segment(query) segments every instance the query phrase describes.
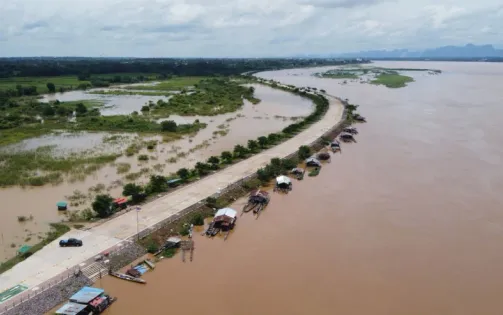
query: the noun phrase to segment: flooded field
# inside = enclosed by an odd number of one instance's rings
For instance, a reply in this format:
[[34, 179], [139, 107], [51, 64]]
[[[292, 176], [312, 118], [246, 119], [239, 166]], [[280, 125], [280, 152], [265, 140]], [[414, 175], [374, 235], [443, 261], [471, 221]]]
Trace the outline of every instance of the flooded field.
[[[105, 314], [163, 314], [167, 312], [189, 314], [204, 312], [208, 314], [371, 314], [375, 315], [430, 314], [500, 314], [503, 304], [499, 295], [503, 288], [503, 215], [503, 170], [501, 166], [503, 154], [502, 112], [503, 94], [499, 85], [503, 78], [503, 64], [489, 63], [399, 62], [377, 62], [378, 67], [441, 69], [441, 75], [409, 74], [416, 79], [405, 88], [394, 89], [355, 82], [340, 86], [337, 80], [316, 78], [309, 75], [321, 69], [288, 70], [260, 73], [262, 77], [300, 86], [313, 86], [361, 105], [360, 112], [368, 118], [369, 123], [360, 125], [356, 144], [343, 145], [343, 153], [334, 156], [331, 163], [324, 166], [319, 176], [294, 183], [290, 195], [273, 194], [271, 203], [256, 221], [249, 213], [239, 218], [234, 232], [226, 241], [195, 236], [196, 249], [193, 263], [182, 263], [179, 255], [158, 264], [156, 269], [144, 276], [148, 283], [144, 286], [106, 278], [96, 283], [120, 299]], [[232, 206], [240, 210], [242, 200]]]
[[[76, 191], [80, 191], [79, 206], [70, 204], [69, 212], [88, 208], [96, 192], [105, 192], [117, 197], [121, 195], [123, 182], [146, 182], [151, 174], [161, 174], [168, 175], [183, 167], [190, 168], [200, 161], [206, 161], [211, 155], [220, 155], [221, 151], [230, 150], [237, 144], [246, 145], [248, 140], [279, 131], [300, 117], [310, 114], [314, 108], [310, 101], [288, 93], [260, 85], [254, 85], [256, 97], [262, 100], [259, 104], [253, 105], [245, 100], [245, 105], [237, 112], [222, 115], [185, 117], [177, 116], [168, 117], [180, 123], [193, 122], [196, 118], [209, 125], [194, 136], [164, 143], [162, 137], [143, 137], [136, 134], [82, 133], [58, 133], [33, 139], [29, 139], [7, 148], [14, 151], [31, 150], [41, 147], [54, 147], [54, 153], [59, 155], [72, 154], [115, 153], [124, 151], [128, 145], [140, 141], [156, 139], [160, 143], [152, 150], [144, 148], [138, 153], [150, 156], [148, 161], [138, 161], [138, 154], [129, 157], [124, 155], [112, 163], [104, 166], [87, 177], [69, 176], [64, 183], [54, 186], [49, 184], [42, 187], [28, 188], [14, 187], [0, 189], [0, 198], [3, 202], [3, 214], [0, 226], [3, 235], [0, 254], [0, 260], [13, 256], [20, 245], [37, 243], [47, 230], [49, 223], [67, 219], [67, 215], [56, 210], [56, 202], [69, 199]], [[34, 217], [26, 222], [18, 222], [18, 216]], [[126, 97], [126, 104], [131, 101]], [[128, 168], [125, 172], [120, 167]], [[140, 107], [144, 104], [141, 100]]]

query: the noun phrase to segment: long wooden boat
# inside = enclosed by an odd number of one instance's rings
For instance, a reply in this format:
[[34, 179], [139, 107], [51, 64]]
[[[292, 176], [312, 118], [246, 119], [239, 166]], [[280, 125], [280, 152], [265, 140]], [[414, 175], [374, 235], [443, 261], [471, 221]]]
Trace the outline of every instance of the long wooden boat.
[[116, 277], [120, 279], [129, 281], [144, 284], [146, 284], [146, 281], [140, 278], [136, 278], [128, 275], [116, 272], [110, 271], [109, 275]]

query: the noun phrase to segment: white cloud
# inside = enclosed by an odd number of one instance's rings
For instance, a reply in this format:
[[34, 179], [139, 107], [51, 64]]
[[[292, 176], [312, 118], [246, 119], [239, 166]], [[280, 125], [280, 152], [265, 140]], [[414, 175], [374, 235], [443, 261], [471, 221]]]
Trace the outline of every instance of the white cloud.
[[476, 44], [490, 43], [499, 47], [503, 47], [503, 6], [500, 0], [423, 0], [413, 2], [409, 0], [178, 0], [71, 0], [45, 0], [42, 6], [40, 0], [0, 0], [0, 56], [38, 55], [131, 56], [161, 57], [166, 56], [276, 56], [309, 53], [333, 53], [358, 50], [400, 48], [420, 49], [445, 45], [463, 45], [470, 41]]

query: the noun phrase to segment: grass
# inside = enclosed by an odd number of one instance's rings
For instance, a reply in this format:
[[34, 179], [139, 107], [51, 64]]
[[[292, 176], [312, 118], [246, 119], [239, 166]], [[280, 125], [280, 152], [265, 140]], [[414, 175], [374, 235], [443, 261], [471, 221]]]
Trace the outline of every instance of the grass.
[[54, 223], [50, 224], [51, 228], [49, 232], [47, 233], [45, 238], [40, 242], [31, 247], [28, 253], [23, 255], [18, 255], [8, 260], [0, 265], [0, 274], [10, 269], [18, 263], [22, 261], [44, 247], [46, 245], [55, 240], [70, 230], [69, 226], [62, 224]]
[[131, 168], [131, 164], [127, 163], [117, 163], [116, 168], [117, 174], [121, 174], [129, 172], [129, 171]]
[[79, 81], [77, 76], [54, 76], [50, 77], [20, 77], [0, 78], [0, 90], [6, 90], [11, 89], [15, 90], [17, 85], [28, 86], [33, 86], [37, 87], [37, 92], [40, 94], [45, 93], [49, 93], [49, 90], [47, 88], [47, 83], [51, 82], [55, 84], [56, 90], [59, 90], [60, 87], [64, 87], [66, 89], [73, 89], [82, 84], [90, 84], [90, 81]]
[[153, 85], [138, 85], [134, 86], [126, 87], [126, 89], [133, 90], [139, 90], [162, 91], [171, 91], [178, 90], [192, 86], [199, 83], [199, 82], [207, 77], [175, 77], [165, 81], [160, 82], [159, 84]]
[[372, 79], [371, 84], [379, 85], [383, 85], [389, 88], [399, 88], [407, 86], [407, 83], [413, 82], [415, 80], [411, 77], [398, 74], [388, 74], [380, 73], [373, 81]]

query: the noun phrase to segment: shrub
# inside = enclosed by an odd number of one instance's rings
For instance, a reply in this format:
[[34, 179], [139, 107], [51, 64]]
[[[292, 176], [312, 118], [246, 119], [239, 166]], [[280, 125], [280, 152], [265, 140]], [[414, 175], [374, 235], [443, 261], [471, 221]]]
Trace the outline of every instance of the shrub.
[[190, 223], [196, 226], [200, 226], [204, 225], [204, 218], [202, 214], [201, 213], [197, 213], [191, 218]]
[[97, 195], [92, 205], [93, 210], [95, 211], [100, 218], [105, 218], [113, 214], [112, 205], [113, 198], [109, 195], [103, 195]]
[[183, 168], [179, 169], [176, 173], [182, 180], [186, 180], [189, 176], [190, 175], [189, 170], [185, 168]]
[[300, 146], [298, 152], [298, 157], [302, 160], [309, 158], [311, 155], [311, 150], [309, 146], [303, 145], [304, 146]]
[[161, 122], [161, 130], [163, 131], [172, 132], [176, 132], [178, 127], [176, 123], [177, 122], [175, 122], [171, 120], [169, 120]]
[[144, 155], [139, 155], [138, 158], [139, 161], [148, 161], [149, 159], [148, 155], [142, 154]]
[[260, 187], [261, 186], [261, 182], [260, 179], [256, 178], [255, 179], [251, 179], [245, 182], [242, 186], [246, 189], [256, 189]]
[[228, 151], [225, 151], [221, 153], [221, 158], [223, 162], [227, 164], [231, 164], [233, 159], [233, 157], [232, 153]]

